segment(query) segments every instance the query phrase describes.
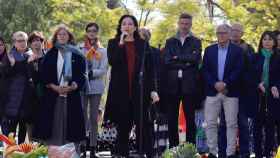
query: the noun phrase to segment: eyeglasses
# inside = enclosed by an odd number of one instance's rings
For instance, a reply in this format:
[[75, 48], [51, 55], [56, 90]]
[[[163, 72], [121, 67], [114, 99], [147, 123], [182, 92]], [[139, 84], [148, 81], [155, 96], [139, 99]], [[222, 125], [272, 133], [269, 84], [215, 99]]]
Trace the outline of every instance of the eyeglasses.
[[217, 35], [223, 35], [228, 34], [228, 32], [216, 32]]
[[57, 36], [67, 36], [69, 34], [65, 33], [58, 33]]
[[20, 40], [16, 40], [14, 41], [20, 43], [27, 42], [27, 40], [22, 39]]
[[35, 38], [31, 41], [34, 42], [43, 42], [43, 40], [39, 38]]
[[244, 31], [236, 29], [233, 29], [230, 31], [234, 32], [238, 32], [242, 33]]
[[91, 32], [92, 33], [97, 33], [99, 31], [95, 29], [90, 29], [86, 31], [89, 33]]

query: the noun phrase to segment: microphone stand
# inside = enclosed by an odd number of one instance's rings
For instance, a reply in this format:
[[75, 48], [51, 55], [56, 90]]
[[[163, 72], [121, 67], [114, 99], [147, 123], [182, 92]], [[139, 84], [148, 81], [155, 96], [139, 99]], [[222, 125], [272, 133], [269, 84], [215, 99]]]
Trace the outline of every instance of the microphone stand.
[[143, 55], [142, 57], [140, 70], [139, 74], [139, 78], [140, 94], [140, 114], [139, 130], [139, 150], [137, 155], [134, 156], [137, 158], [146, 158], [146, 156], [143, 151], [143, 126], [144, 120], [143, 122], [143, 117], [144, 95], [144, 80], [145, 66], [145, 62], [146, 54], [147, 54], [146, 50], [148, 43], [147, 41], [144, 41]]

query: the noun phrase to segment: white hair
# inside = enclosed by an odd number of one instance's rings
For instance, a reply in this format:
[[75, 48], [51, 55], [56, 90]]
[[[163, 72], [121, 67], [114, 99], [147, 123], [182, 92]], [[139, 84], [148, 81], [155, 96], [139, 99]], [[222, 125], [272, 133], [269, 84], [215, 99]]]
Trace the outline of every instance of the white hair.
[[13, 34], [12, 38], [14, 42], [17, 38], [22, 37], [26, 40], [28, 39], [28, 37], [27, 33], [26, 33], [22, 31], [18, 31], [14, 33]]
[[231, 26], [227, 24], [221, 24], [217, 26], [216, 31], [220, 28], [221, 28], [225, 29], [229, 34], [231, 31]]

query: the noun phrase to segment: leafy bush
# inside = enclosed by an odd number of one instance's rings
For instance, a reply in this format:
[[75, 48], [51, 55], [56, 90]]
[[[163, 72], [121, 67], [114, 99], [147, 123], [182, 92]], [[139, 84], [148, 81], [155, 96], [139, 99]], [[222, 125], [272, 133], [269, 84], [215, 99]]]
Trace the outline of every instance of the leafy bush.
[[193, 144], [189, 143], [183, 143], [185, 144], [180, 144], [179, 146], [169, 149], [166, 150], [163, 154], [163, 158], [197, 158], [200, 156], [197, 153], [196, 147]]

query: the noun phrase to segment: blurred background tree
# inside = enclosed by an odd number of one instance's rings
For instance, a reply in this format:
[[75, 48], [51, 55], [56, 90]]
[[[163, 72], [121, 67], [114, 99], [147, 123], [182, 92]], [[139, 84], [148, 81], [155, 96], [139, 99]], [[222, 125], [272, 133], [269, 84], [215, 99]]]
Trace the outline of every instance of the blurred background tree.
[[0, 35], [4, 37], [6, 41], [11, 42], [11, 36], [13, 32], [21, 30], [22, 31], [30, 32], [33, 30], [41, 30], [45, 32], [48, 32], [49, 28], [48, 27], [51, 23], [49, 16], [52, 12], [53, 7], [52, 9], [48, 0], [0, 0], [0, 11], [1, 9], [0, 16], [1, 21], [0, 24]]
[[152, 31], [152, 35], [151, 44], [157, 47], [159, 45], [164, 46], [166, 39], [176, 33], [178, 17], [180, 13], [185, 12], [192, 14], [194, 18], [192, 32], [198, 37], [202, 39], [204, 47], [215, 41], [215, 28], [217, 24], [226, 23], [239, 22], [244, 25], [245, 31], [244, 39], [256, 47], [260, 36], [263, 31], [268, 29], [272, 30], [279, 29], [280, 23], [280, 0], [188, 0], [0, 0], [0, 16], [1, 20], [0, 25], [0, 35], [10, 42], [12, 33], [19, 30], [29, 33], [34, 30], [42, 30], [46, 36], [50, 37], [56, 25], [62, 23], [68, 25], [75, 35], [77, 42], [84, 40], [84, 28], [87, 23], [93, 21], [98, 23], [101, 28], [101, 41], [106, 47], [108, 39], [114, 36], [118, 21], [121, 15], [128, 13], [136, 16], [141, 27], [149, 27]]

